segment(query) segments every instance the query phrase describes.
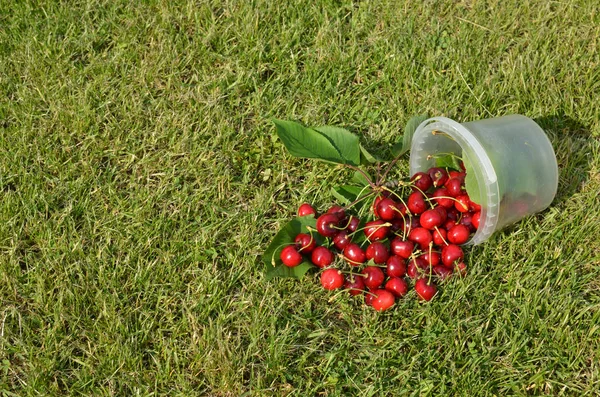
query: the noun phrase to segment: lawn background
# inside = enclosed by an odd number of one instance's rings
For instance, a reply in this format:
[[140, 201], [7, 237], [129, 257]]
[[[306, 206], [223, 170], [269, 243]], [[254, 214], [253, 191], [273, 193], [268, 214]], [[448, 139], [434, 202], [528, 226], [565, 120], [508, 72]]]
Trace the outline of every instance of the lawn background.
[[[598, 395], [600, 391], [600, 109], [600, 16], [596, 1], [286, 1], [0, 1], [0, 395], [209, 395], [213, 396], [412, 395]], [[410, 116], [425, 113], [467, 121], [515, 113], [532, 117], [545, 128], [555, 147], [560, 169], [559, 194], [549, 210], [526, 219], [468, 252], [469, 277], [450, 282], [430, 304], [419, 304], [413, 295], [382, 315], [342, 294], [325, 293], [314, 279], [265, 281], [259, 259], [264, 248], [301, 202], [309, 201], [322, 210], [334, 201], [328, 189], [349, 177], [347, 172], [315, 162], [292, 159], [275, 136], [269, 117], [298, 120], [308, 125], [334, 124], [350, 127], [374, 150], [394, 143]], [[408, 171], [404, 160], [398, 171]]]

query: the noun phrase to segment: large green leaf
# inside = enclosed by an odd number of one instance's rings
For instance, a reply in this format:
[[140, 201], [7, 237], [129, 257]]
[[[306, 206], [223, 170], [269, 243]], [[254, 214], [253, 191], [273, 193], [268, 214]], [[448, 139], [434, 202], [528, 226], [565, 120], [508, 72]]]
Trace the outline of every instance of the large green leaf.
[[419, 115], [411, 117], [407, 123], [404, 130], [404, 134], [401, 139], [398, 140], [396, 144], [395, 143], [392, 148], [392, 152], [396, 157], [408, 151], [410, 148], [412, 142], [412, 138], [418, 126], [424, 121], [428, 119], [428, 115]]
[[283, 265], [280, 259], [280, 254], [283, 248], [288, 245], [293, 244], [296, 236], [300, 233], [309, 233], [308, 228], [313, 228], [312, 235], [315, 239], [318, 245], [323, 244], [323, 237], [316, 232], [316, 219], [312, 216], [295, 217], [284, 226], [276, 235], [262, 256], [262, 260], [265, 265], [266, 275], [267, 280], [276, 277], [282, 277], [301, 278], [309, 270], [314, 266], [310, 261], [304, 260], [300, 265], [291, 268]]
[[331, 143], [338, 151], [341, 157], [346, 160], [345, 164], [359, 165], [361, 160], [361, 151], [358, 136], [343, 128], [331, 126], [322, 126], [313, 128], [314, 130], [323, 135], [330, 140]]
[[305, 127], [296, 122], [274, 119], [272, 120], [276, 127], [278, 136], [292, 155], [301, 158], [312, 158], [335, 163], [355, 165], [356, 166], [360, 164], [360, 151], [358, 137], [346, 130], [335, 127], [319, 127], [318, 130]]

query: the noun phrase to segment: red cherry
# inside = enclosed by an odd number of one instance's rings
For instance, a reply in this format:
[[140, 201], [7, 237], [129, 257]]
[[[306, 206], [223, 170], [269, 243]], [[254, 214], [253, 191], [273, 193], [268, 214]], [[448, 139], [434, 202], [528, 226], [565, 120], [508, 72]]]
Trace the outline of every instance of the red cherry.
[[351, 240], [349, 237], [348, 233], [346, 230], [342, 230], [333, 237], [333, 242], [335, 246], [335, 247], [341, 251], [349, 244], [350, 244]]
[[354, 243], [350, 243], [344, 248], [343, 253], [344, 259], [350, 264], [354, 266], [358, 266], [366, 261], [366, 256], [364, 252], [360, 247], [360, 246]]
[[460, 218], [461, 214], [461, 213], [455, 209], [453, 205], [452, 207], [447, 209], [447, 219], [454, 220], [452, 221], [456, 221]]
[[439, 253], [435, 251], [430, 250], [432, 251], [427, 250], [426, 252], [419, 256], [430, 266], [435, 266], [439, 264], [440, 260], [440, 255]]
[[439, 213], [441, 218], [441, 222], [440, 224], [444, 222], [448, 219], [448, 210], [444, 207], [437, 205], [434, 209]]
[[384, 311], [390, 308], [394, 305], [395, 301], [394, 294], [387, 290], [383, 289], [379, 289], [374, 291], [375, 297], [372, 302], [371, 306], [377, 311]]
[[407, 235], [412, 230], [415, 228], [420, 227], [419, 217], [417, 216], [410, 216], [405, 222], [403, 226], [403, 231], [404, 235]]
[[350, 217], [347, 224], [346, 229], [347, 230], [351, 232], [355, 232], [359, 226], [360, 220], [358, 217], [354, 216], [350, 216]]
[[445, 183], [444, 187], [447, 189], [448, 193], [451, 197], [455, 197], [459, 196], [463, 192], [462, 187], [462, 181], [459, 179], [455, 178], [451, 178]]
[[475, 212], [471, 219], [472, 225], [477, 229], [479, 228], [480, 218], [480, 212], [478, 211], [479, 212]]
[[311, 215], [316, 216], [316, 212], [313, 207], [309, 204], [308, 203], [304, 203], [299, 207], [298, 212], [298, 216], [303, 217], [301, 216], [306, 216]]
[[365, 235], [369, 241], [377, 241], [385, 239], [389, 231], [389, 224], [382, 220], [375, 220], [366, 223], [364, 230]]
[[380, 215], [378, 211], [378, 206], [379, 204], [385, 197], [381, 195], [378, 195], [374, 200], [372, 208], [373, 208], [373, 212], [376, 219], [380, 218]]
[[430, 209], [422, 213], [420, 217], [420, 224], [424, 229], [432, 230], [436, 227], [440, 226], [442, 223], [442, 219], [440, 213], [435, 209]]
[[463, 213], [463, 214], [460, 220], [460, 224], [462, 224], [468, 227], [471, 231], [475, 231], [476, 229], [474, 225], [472, 223], [472, 218], [473, 214], [471, 213]]
[[447, 245], [447, 233], [446, 229], [442, 228], [438, 228], [432, 232], [432, 235], [433, 243], [438, 246], [442, 246]]
[[379, 242], [373, 242], [367, 247], [366, 252], [366, 256], [367, 260], [373, 260], [377, 264], [382, 264], [386, 262], [389, 257], [389, 251], [387, 247], [383, 243]]
[[390, 231], [393, 233], [395, 233], [399, 231], [400, 230], [404, 229], [405, 225], [404, 219], [398, 218], [390, 221], [389, 221], [391, 225], [390, 227]]
[[414, 264], [418, 269], [422, 270], [426, 270], [429, 268], [429, 264], [420, 256], [416, 257], [415, 257], [409, 260], [409, 267], [410, 265], [410, 264]]
[[338, 214], [338, 215], [340, 219], [345, 218], [346, 214], [345, 215], [345, 211], [341, 206], [335, 205], [334, 205], [328, 209], [327, 212], [329, 214]]
[[378, 267], [372, 266], [368, 266], [361, 272], [366, 276], [363, 280], [365, 284], [369, 289], [376, 289], [380, 287], [383, 282], [385, 278], [383, 271]]
[[465, 176], [467, 175], [463, 172], [461, 172], [455, 171], [454, 170], [449, 172], [449, 179], [454, 178], [458, 179], [462, 182], [460, 183], [464, 182]]
[[332, 237], [336, 235], [339, 231], [337, 227], [340, 220], [337, 214], [327, 214], [327, 213], [318, 217], [316, 224], [317, 231], [324, 237]]
[[464, 213], [469, 211], [469, 204], [470, 200], [468, 195], [461, 195], [457, 197], [456, 196], [456, 200], [454, 204], [456, 209], [460, 212]]
[[415, 283], [415, 290], [420, 299], [427, 301], [430, 301], [435, 295], [437, 291], [437, 288], [434, 283], [429, 281], [425, 278], [419, 278]]
[[344, 276], [336, 269], [330, 268], [332, 269], [326, 269], [321, 275], [320, 280], [321, 284], [325, 289], [330, 290], [334, 290], [339, 288], [344, 285]]
[[401, 239], [397, 237], [392, 240], [390, 244], [390, 249], [393, 254], [405, 259], [409, 258], [412, 253], [414, 249], [414, 243], [411, 241], [406, 241]]
[[303, 259], [302, 255], [296, 250], [295, 246], [292, 245], [284, 247], [280, 254], [280, 258], [284, 265], [289, 267], [293, 267], [297, 266], [302, 263]]
[[430, 231], [421, 227], [419, 227], [412, 230], [411, 231], [408, 236], [408, 239], [420, 245], [421, 249], [426, 249], [432, 241], [432, 236]]
[[407, 206], [402, 202], [396, 202], [395, 209], [396, 214], [396, 218], [398, 218], [403, 219], [404, 217], [408, 212]]
[[423, 213], [427, 208], [425, 200], [422, 194], [418, 191], [410, 194], [407, 200], [407, 204], [408, 210], [412, 213], [416, 215]]
[[433, 200], [439, 205], [444, 207], [448, 209], [454, 206], [454, 202], [452, 198], [450, 198], [448, 190], [444, 188], [438, 188], [433, 194]]
[[414, 187], [423, 192], [425, 192], [430, 189], [433, 183], [431, 177], [427, 174], [423, 172], [416, 172], [411, 178], [412, 183], [413, 181]]
[[448, 229], [447, 238], [450, 243], [458, 245], [466, 243], [470, 235], [470, 231], [468, 227], [462, 224], [458, 224], [453, 227], [449, 230]]
[[478, 204], [473, 202], [474, 201], [469, 201], [469, 210], [472, 212], [479, 212], [481, 209], [481, 205]]
[[464, 255], [463, 251], [459, 246], [452, 244], [446, 246], [442, 249], [442, 253], [441, 255], [443, 264], [448, 267], [452, 267], [454, 263], [463, 259]]
[[312, 252], [316, 246], [316, 241], [311, 235], [303, 233], [299, 233], [296, 237], [294, 241], [296, 245], [298, 252], [304, 254], [308, 254]]
[[437, 188], [444, 185], [448, 179], [448, 174], [446, 170], [442, 168], [437, 167], [433, 167], [428, 170], [428, 173], [431, 178], [433, 183], [433, 187]]
[[389, 221], [397, 217], [399, 214], [396, 207], [396, 202], [390, 198], [385, 198], [378, 202], [377, 211], [380, 218], [384, 220]]
[[344, 285], [344, 288], [349, 290], [350, 295], [355, 296], [361, 294], [365, 289], [364, 281], [362, 276], [351, 275], [349, 279], [347, 279]]
[[401, 278], [396, 277], [392, 277], [387, 281], [385, 285], [385, 289], [389, 291], [397, 297], [401, 297], [407, 294], [408, 290], [408, 286], [405, 280]]
[[417, 265], [416, 266], [416, 262], [411, 260], [408, 264], [407, 269], [407, 273], [408, 277], [414, 280], [415, 279], [419, 276], [420, 271]]
[[448, 220], [441, 226], [447, 231], [451, 229], [456, 225], [459, 224], [453, 220]]
[[442, 265], [438, 265], [440, 266], [434, 266], [433, 269], [433, 273], [437, 275], [439, 279], [444, 280], [448, 279], [452, 274], [453, 273], [452, 269]]
[[388, 259], [386, 263], [387, 267], [386, 268], [386, 272], [389, 277], [402, 277], [406, 274], [407, 268], [406, 270], [406, 265], [404, 261], [401, 257], [396, 255], [391, 255]]
[[330, 250], [322, 246], [318, 246], [320, 247], [316, 247], [312, 253], [311, 258], [312, 263], [316, 265], [317, 267], [322, 268], [329, 266], [333, 262], [334, 258], [333, 254]]

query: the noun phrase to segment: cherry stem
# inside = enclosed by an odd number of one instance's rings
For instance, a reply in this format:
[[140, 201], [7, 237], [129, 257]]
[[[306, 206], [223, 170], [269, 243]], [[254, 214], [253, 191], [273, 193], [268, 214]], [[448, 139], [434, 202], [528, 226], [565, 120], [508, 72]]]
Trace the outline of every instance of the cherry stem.
[[[431, 201], [433, 200], [429, 198], [425, 192], [415, 185], [412, 186], [419, 191], [422, 195], [423, 197], [428, 203], [432, 210], [433, 208], [434, 210], [435, 206]], [[436, 198], [438, 197], [433, 197]]]
[[360, 173], [367, 181], [371, 187], [375, 190], [377, 190], [378, 186], [372, 182], [372, 181], [369, 177], [363, 170], [358, 167], [348, 164], [344, 164], [348, 167]]
[[275, 259], [275, 255], [280, 248], [282, 247], [295, 245], [295, 243], [291, 242], [293, 243], [285, 243], [278, 246], [274, 249], [271, 260], [272, 265], [275, 267], [276, 265]]
[[351, 203], [344, 207], [344, 210], [346, 210], [352, 207], [357, 204], [361, 201], [372, 196], [377, 193], [374, 191], [372, 191], [368, 193], [363, 196], [361, 196], [363, 192], [367, 187], [365, 186], [357, 196], [358, 198]]
[[449, 245], [445, 238], [443, 237], [441, 233], [439, 233], [439, 230], [437, 226], [435, 226], [434, 228], [437, 232], [438, 230], [438, 234], [442, 240], [446, 245]]
[[[379, 225], [376, 226], [377, 228], [371, 235], [376, 231], [383, 227], [388, 227], [392, 226], [391, 223], [387, 222], [386, 223]], [[366, 229], [369, 228], [374, 227], [372, 226], [365, 226], [364, 228], [358, 229], [347, 236], [349, 236], [350, 237], [357, 233]]]

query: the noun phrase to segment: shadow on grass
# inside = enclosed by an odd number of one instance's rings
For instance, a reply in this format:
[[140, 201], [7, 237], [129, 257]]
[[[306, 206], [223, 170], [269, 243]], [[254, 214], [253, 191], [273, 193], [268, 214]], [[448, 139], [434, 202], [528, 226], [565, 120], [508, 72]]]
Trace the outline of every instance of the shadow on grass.
[[536, 118], [534, 121], [546, 132], [552, 143], [557, 159], [559, 171], [559, 181], [557, 194], [555, 199], [552, 204], [554, 206], [562, 204], [581, 189], [583, 185], [589, 178], [589, 174], [592, 152], [592, 145], [597, 144], [590, 134], [589, 129], [576, 120], [563, 115], [552, 115]]

